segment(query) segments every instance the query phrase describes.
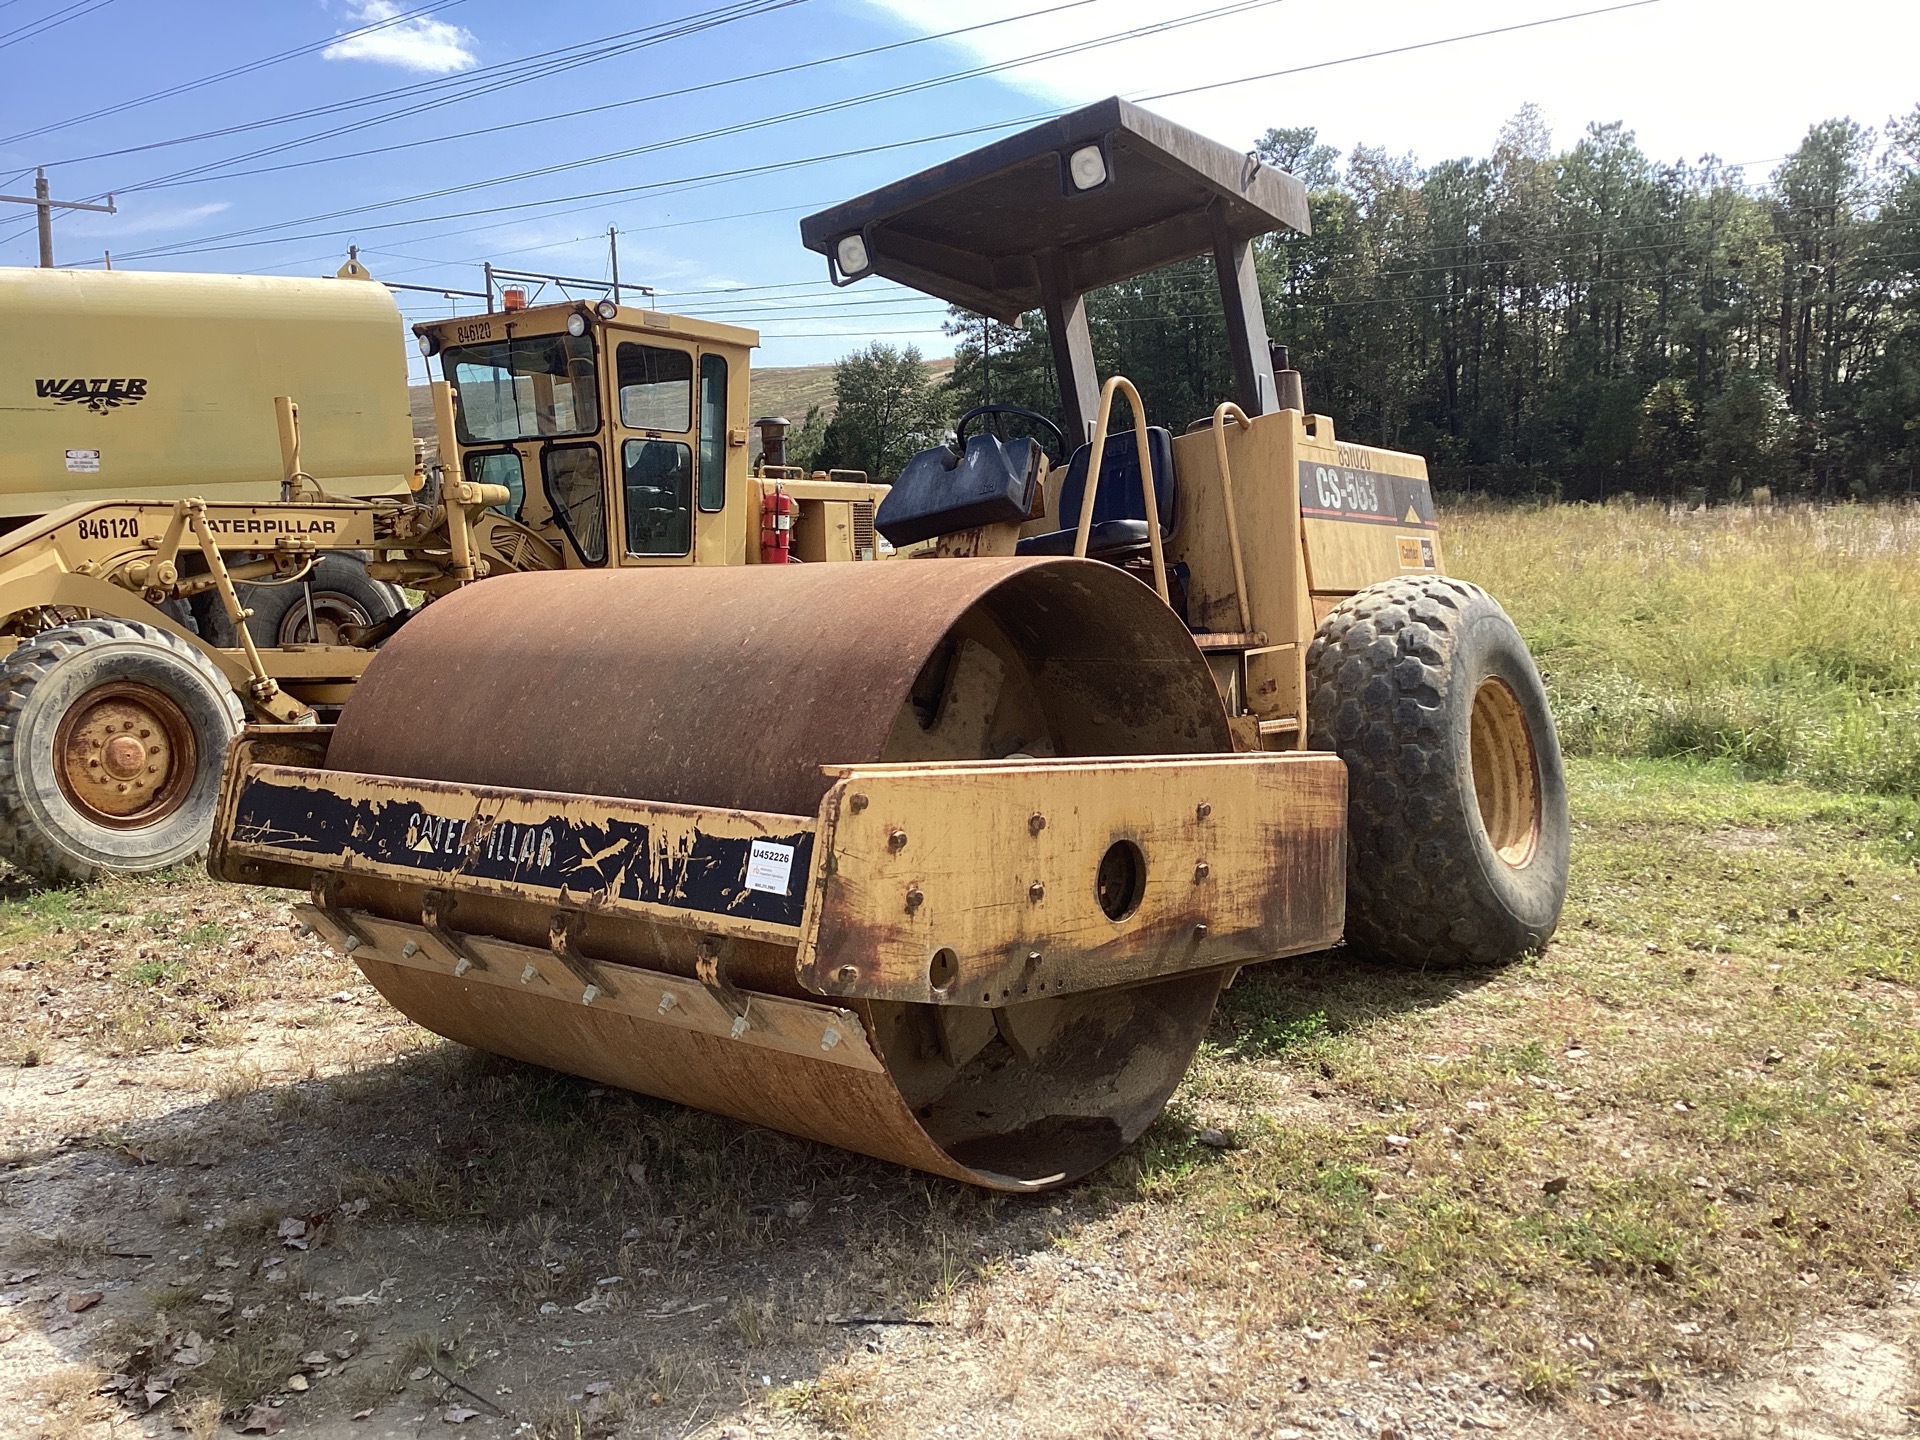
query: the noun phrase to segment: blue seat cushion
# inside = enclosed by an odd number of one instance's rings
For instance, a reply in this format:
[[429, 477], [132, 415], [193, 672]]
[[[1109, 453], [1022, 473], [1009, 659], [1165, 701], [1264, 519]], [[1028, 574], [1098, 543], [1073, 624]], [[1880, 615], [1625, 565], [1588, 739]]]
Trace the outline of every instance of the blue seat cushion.
[[[1088, 552], [1092, 556], [1130, 549], [1149, 543], [1144, 489], [1135, 434], [1131, 429], [1109, 435], [1102, 458], [1101, 479], [1095, 498]], [[1057, 497], [1055, 518], [1067, 524], [1065, 529], [1020, 539], [1016, 548], [1020, 555], [1071, 555], [1091, 457], [1090, 443], [1075, 451]], [[1176, 534], [1178, 515], [1178, 485], [1174, 470], [1170, 431], [1162, 427], [1148, 427], [1147, 437], [1163, 542]]]

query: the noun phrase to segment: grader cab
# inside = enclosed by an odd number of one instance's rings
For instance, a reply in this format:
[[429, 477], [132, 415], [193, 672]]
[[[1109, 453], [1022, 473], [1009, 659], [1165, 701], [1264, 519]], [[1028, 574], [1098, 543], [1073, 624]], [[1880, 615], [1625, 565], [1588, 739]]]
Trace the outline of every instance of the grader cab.
[[[461, 1042], [1003, 1190], [1039, 1189], [1087, 1174], [1142, 1133], [1183, 1075], [1222, 988], [1242, 965], [1348, 942], [1409, 963], [1499, 962], [1547, 940], [1564, 896], [1567, 828], [1557, 746], [1536, 673], [1509, 621], [1483, 591], [1446, 577], [1424, 467], [1417, 457], [1340, 443], [1267, 348], [1251, 244], [1270, 229], [1307, 226], [1303, 191], [1291, 178], [1117, 100], [1079, 111], [804, 221], [803, 236], [846, 282], [879, 273], [1001, 319], [1044, 309], [1064, 404], [1055, 444], [967, 432], [913, 459], [872, 518], [896, 552], [880, 563], [752, 564], [753, 547], [702, 548], [698, 480], [660, 485], [647, 446], [688, 443], [680, 388], [705, 369], [704, 339], [668, 347], [686, 359], [594, 357], [608, 390], [631, 373], [636, 407], [602, 463], [630, 485], [603, 522], [628, 542], [668, 533], [681, 552], [639, 568], [596, 567], [578, 544], [568, 574], [507, 576], [463, 589], [424, 611], [383, 647], [332, 727], [255, 727], [229, 756], [211, 865], [222, 879], [306, 890], [300, 912], [411, 1018]], [[1180, 436], [1148, 425], [1126, 381], [1096, 382], [1082, 298], [1090, 290], [1211, 251], [1226, 304], [1238, 395]], [[562, 434], [484, 436], [476, 392], [453, 346], [472, 474], [538, 476], [546, 504], [569, 516]], [[503, 413], [545, 383], [491, 359]], [[1113, 400], [1124, 393], [1133, 423], [1116, 433]]]
[[500, 487], [507, 494], [497, 510], [554, 544], [561, 568], [642, 568], [760, 563], [768, 509], [777, 509], [785, 552], [805, 561], [875, 559], [872, 517], [885, 488], [856, 478], [807, 477], [781, 467], [749, 469], [748, 379], [756, 332], [607, 300], [524, 306], [524, 290], [509, 289], [506, 308], [488, 315], [416, 324], [423, 354], [437, 358], [446, 382], [434, 388], [443, 461], [470, 484]]

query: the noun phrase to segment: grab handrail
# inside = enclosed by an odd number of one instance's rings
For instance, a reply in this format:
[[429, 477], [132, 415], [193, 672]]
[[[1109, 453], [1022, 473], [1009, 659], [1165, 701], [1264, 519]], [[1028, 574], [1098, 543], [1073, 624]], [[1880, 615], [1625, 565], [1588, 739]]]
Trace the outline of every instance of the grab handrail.
[[1129, 400], [1141, 470], [1155, 589], [1163, 603], [1171, 604], [1170, 599], [1143, 404], [1136, 388], [1125, 376], [1109, 377], [1102, 389], [1096, 425], [1091, 445], [1088, 476], [1082, 499], [1073, 554], [1077, 558], [1085, 558], [1089, 543], [1094, 505], [1109, 428], [1113, 397], [1118, 390], [1125, 390]]
[[1230, 415], [1242, 429], [1250, 428], [1252, 421], [1237, 404], [1227, 401], [1218, 406], [1212, 419], [1216, 459], [1220, 474], [1241, 631], [1252, 632], [1253, 626], [1246, 582], [1243, 554], [1226, 444], [1225, 419]]

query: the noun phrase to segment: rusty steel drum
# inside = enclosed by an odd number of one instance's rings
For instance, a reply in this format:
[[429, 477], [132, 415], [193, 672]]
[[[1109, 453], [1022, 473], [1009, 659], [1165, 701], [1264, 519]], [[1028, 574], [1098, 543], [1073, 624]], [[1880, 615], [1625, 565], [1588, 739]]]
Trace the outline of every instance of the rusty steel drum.
[[[1231, 752], [1230, 730], [1207, 666], [1179, 619], [1141, 584], [1113, 567], [1082, 560], [977, 559], [842, 565], [589, 571], [493, 578], [437, 602], [409, 622], [374, 660], [343, 710], [327, 766], [366, 774], [812, 816], [831, 782], [821, 766], [879, 762]], [[750, 1121], [980, 1185], [1017, 1191], [1063, 1182], [1107, 1162], [1152, 1122], [1193, 1057], [1223, 980], [1214, 970], [989, 1009], [851, 1000], [883, 1068], [869, 1072], [361, 957], [362, 967], [385, 996], [425, 1028], [474, 1047]], [[545, 944], [549, 913], [496, 900], [462, 909], [459, 924], [520, 943]], [[690, 950], [657, 926], [652, 938], [634, 930], [596, 961], [691, 974]], [[795, 978], [794, 952], [768, 945], [742, 958], [734, 982], [760, 992], [815, 999]], [[352, 903], [417, 923], [417, 900], [393, 900], [369, 886]]]

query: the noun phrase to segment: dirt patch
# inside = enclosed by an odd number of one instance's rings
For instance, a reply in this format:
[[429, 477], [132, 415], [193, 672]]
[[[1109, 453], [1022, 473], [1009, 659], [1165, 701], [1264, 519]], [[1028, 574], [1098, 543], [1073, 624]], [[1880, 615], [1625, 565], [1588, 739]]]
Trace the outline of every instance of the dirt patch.
[[1737, 854], [1758, 849], [1769, 849], [1780, 844], [1780, 836], [1776, 831], [1750, 826], [1733, 826], [1716, 831], [1711, 837], [1712, 843], [1723, 849]]
[[476, 1434], [684, 1436], [720, 1416], [765, 1411], [761, 1426], [808, 1429], [791, 1398], [900, 1317], [912, 1319], [976, 1270], [1050, 1244], [1076, 1213], [1074, 1202], [1013, 1204], [853, 1156], [466, 1051], [435, 1040], [386, 1008], [346, 962], [322, 957], [303, 992], [263, 996], [224, 1014], [224, 1044], [120, 1055], [65, 1046], [46, 1062], [2, 1071], [8, 1158], [0, 1193], [0, 1394], [25, 1434], [70, 1435], [264, 1427], [302, 1435], [416, 1435], [423, 1424], [455, 1423]]
[[1916, 1433], [1916, 1401], [1920, 1401], [1920, 1376], [1914, 1368], [1915, 1341], [1920, 1335], [1920, 1312], [1909, 1302], [1877, 1312], [1860, 1312], [1813, 1327], [1782, 1354], [1772, 1373], [1728, 1397], [1746, 1432], [1757, 1437], [1779, 1437], [1783, 1440], [1850, 1440], [1859, 1436], [1898, 1436]]

